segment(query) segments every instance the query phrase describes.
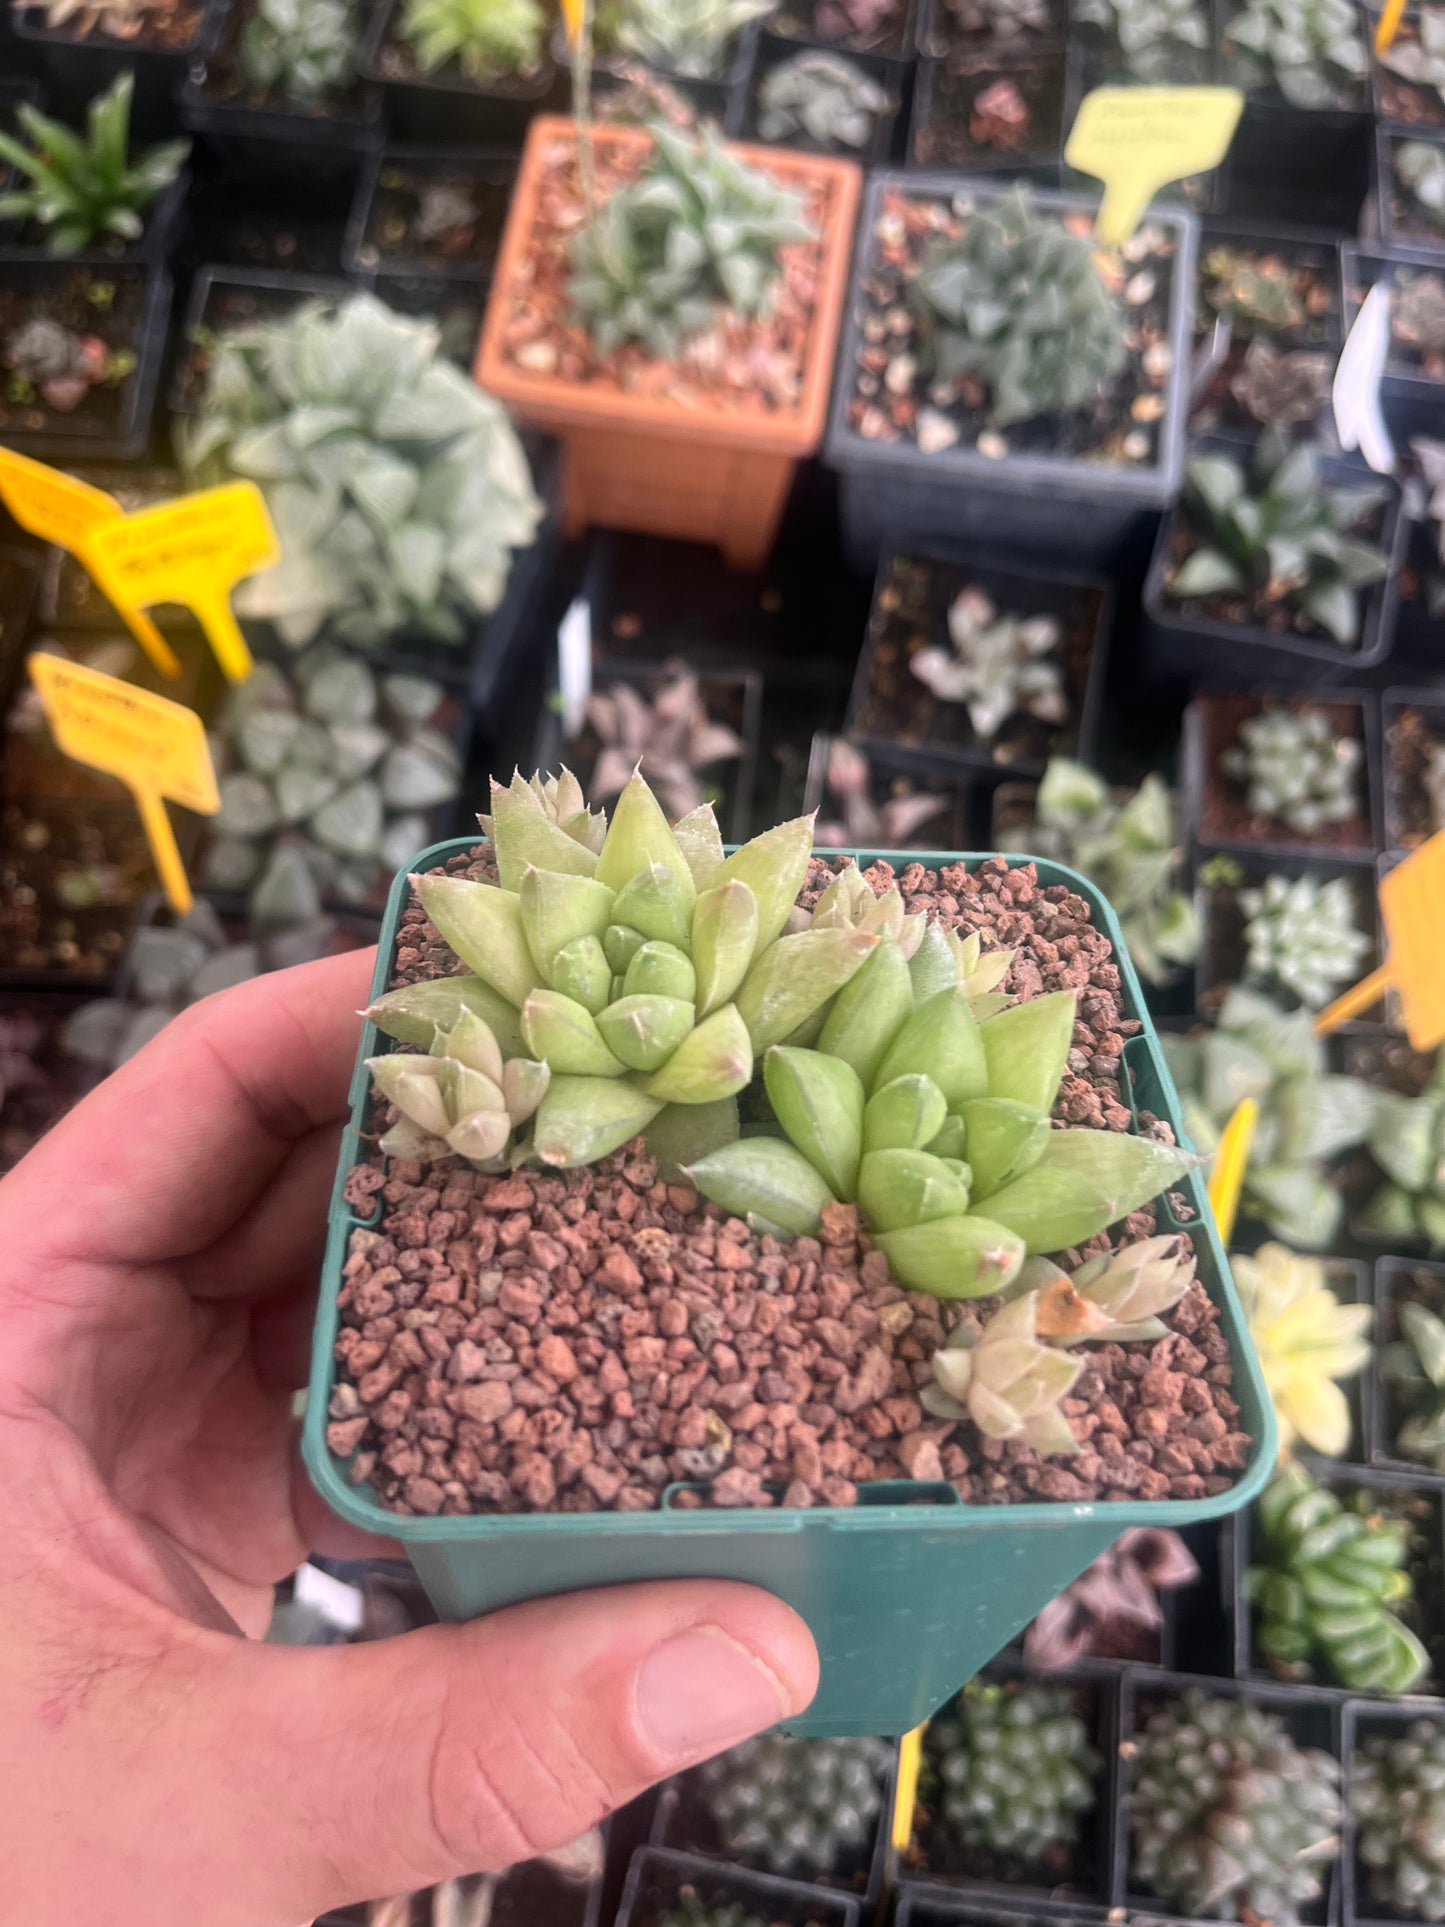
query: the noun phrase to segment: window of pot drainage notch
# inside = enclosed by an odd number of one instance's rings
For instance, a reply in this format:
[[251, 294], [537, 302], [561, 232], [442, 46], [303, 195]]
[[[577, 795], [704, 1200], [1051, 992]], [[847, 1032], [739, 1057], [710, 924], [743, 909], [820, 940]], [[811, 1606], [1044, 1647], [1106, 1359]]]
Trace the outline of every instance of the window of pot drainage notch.
[[1287, 844], [1373, 851], [1374, 833], [1370, 817], [1364, 719], [1360, 705], [1205, 694], [1197, 698], [1202, 788], [1196, 832], [1203, 842]]
[[1445, 710], [1429, 704], [1402, 703], [1387, 712], [1384, 735], [1385, 757], [1384, 777], [1387, 845], [1392, 848], [1414, 849], [1445, 828]]
[[1061, 52], [1002, 62], [996, 55], [961, 52], [928, 62], [920, 71], [921, 102], [912, 138], [912, 159], [917, 165], [938, 168], [998, 167], [1012, 170], [1033, 165], [1056, 165], [1062, 138], [1065, 84], [1064, 58]]
[[489, 272], [496, 258], [510, 200], [515, 165], [501, 162], [464, 167], [413, 164], [387, 158], [379, 170], [358, 252], [358, 264], [368, 269], [395, 263], [440, 274]]
[[148, 278], [140, 268], [69, 265], [39, 258], [0, 265], [0, 437], [43, 431], [56, 437], [104, 434], [118, 427], [128, 405], [130, 383], [144, 345], [141, 337]]

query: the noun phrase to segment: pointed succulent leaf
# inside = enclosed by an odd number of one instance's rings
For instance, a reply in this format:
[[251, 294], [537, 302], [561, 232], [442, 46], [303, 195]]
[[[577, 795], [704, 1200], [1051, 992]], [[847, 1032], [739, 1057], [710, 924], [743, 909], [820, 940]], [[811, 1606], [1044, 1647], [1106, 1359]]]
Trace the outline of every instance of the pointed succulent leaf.
[[1036, 1165], [987, 1198], [987, 1209], [995, 1219], [1018, 1233], [1031, 1253], [1057, 1251], [1083, 1242], [1143, 1205], [1200, 1162], [1194, 1155], [1156, 1141], [1115, 1132], [1072, 1129], [1052, 1132]]
[[974, 1171], [976, 1196], [986, 1199], [1039, 1162], [1052, 1131], [1047, 1115], [1011, 1100], [992, 1096], [967, 1102], [960, 1110], [967, 1136], [968, 1156]]
[[755, 1053], [787, 1038], [854, 974], [880, 941], [876, 936], [854, 930], [832, 929], [782, 937], [761, 953], [736, 995], [736, 1007], [750, 1033]]
[[690, 1005], [696, 1001], [696, 972], [686, 953], [674, 945], [657, 941], [644, 942], [629, 963], [625, 974], [624, 993], [630, 996], [661, 996], [685, 1001]]
[[536, 1154], [543, 1163], [559, 1168], [572, 1168], [598, 1161], [645, 1131], [662, 1108], [660, 1100], [650, 1097], [628, 1079], [554, 1074], [537, 1112], [533, 1141]]
[[691, 873], [696, 890], [700, 894], [715, 884], [726, 860], [723, 843], [712, 804], [706, 803], [679, 819], [673, 830], [675, 840]]
[[540, 987], [528, 997], [521, 1011], [522, 1032], [531, 1056], [548, 1064], [555, 1077], [559, 1075], [610, 1078], [622, 1076], [626, 1066], [610, 1050], [593, 1015], [583, 1005], [548, 988]]
[[838, 994], [829, 1009], [818, 1042], [820, 1049], [851, 1064], [867, 1089], [874, 1089], [878, 1067], [887, 1049], [913, 1009], [913, 990], [909, 966], [896, 942], [885, 938]]
[[495, 1084], [499, 1084], [503, 1073], [503, 1056], [496, 1038], [484, 1019], [473, 1011], [465, 1010], [459, 1014], [449, 1031], [438, 1031], [431, 1047], [433, 1054], [443, 1056], [484, 1075]]
[[863, 1086], [849, 1064], [816, 1051], [778, 1046], [769, 1050], [764, 1062], [764, 1079], [769, 1101], [789, 1140], [813, 1163], [839, 1200], [853, 1198], [860, 1156], [864, 1102]]
[[868, 1101], [863, 1116], [863, 1150], [869, 1152], [896, 1149], [919, 1150], [929, 1146], [944, 1126], [947, 1110], [946, 1100], [932, 1078], [917, 1072], [900, 1076], [881, 1086]]
[[872, 1150], [863, 1157], [858, 1172], [857, 1197], [873, 1231], [886, 1232], [939, 1219], [962, 1217], [968, 1212], [969, 1187], [956, 1169], [924, 1151], [905, 1149]]
[[691, 1002], [667, 996], [627, 995], [609, 1004], [597, 1017], [597, 1026], [608, 1047], [628, 1069], [644, 1072], [658, 1071], [693, 1029], [695, 1012]]
[[962, 986], [956, 985], [937, 993], [915, 1009], [889, 1047], [875, 1077], [880, 1085], [904, 1074], [919, 1073], [930, 1077], [943, 1094], [949, 1111], [957, 1111], [966, 1101], [986, 1094], [989, 1084], [982, 1036]]
[[937, 1157], [960, 1159], [968, 1155], [967, 1130], [961, 1115], [952, 1113], [946, 1116], [940, 1129], [924, 1147]]
[[724, 863], [718, 882], [741, 881], [751, 889], [758, 905], [758, 947], [760, 951], [780, 935], [805, 881], [813, 842], [813, 818], [804, 816], [771, 828], [736, 851]]
[[580, 936], [600, 939], [612, 918], [613, 892], [589, 877], [528, 867], [517, 890], [523, 930], [535, 964], [549, 981], [556, 955]]
[[689, 945], [694, 905], [694, 895], [690, 877], [684, 882], [676, 871], [664, 865], [654, 865], [641, 868], [617, 894], [613, 907], [612, 923], [638, 930], [645, 939], [661, 941], [685, 948]]
[[369, 1061], [375, 1084], [405, 1117], [429, 1134], [445, 1138], [451, 1127], [445, 1093], [439, 1073], [446, 1068], [438, 1062], [415, 1058], [406, 1054], [395, 1054]]
[[647, 1129], [648, 1150], [658, 1159], [663, 1177], [668, 1181], [686, 1178], [687, 1167], [736, 1140], [739, 1135], [738, 1105], [735, 1096], [709, 1103], [667, 1105]]
[[385, 1156], [422, 1162], [430, 1162], [448, 1154], [450, 1147], [446, 1139], [424, 1131], [408, 1118], [400, 1117], [396, 1123], [379, 1138], [378, 1147]]
[[[634, 773], [620, 794], [596, 865], [596, 878], [620, 894], [637, 874], [659, 866], [674, 875], [689, 908], [696, 894], [691, 871], [658, 802], [641, 776]], [[666, 935], [661, 931], [646, 934]]]
[[505, 1110], [484, 1109], [466, 1112], [447, 1134], [446, 1141], [449, 1149], [475, 1163], [481, 1164], [500, 1158], [506, 1149], [511, 1137], [511, 1121]]
[[1399, 1303], [1398, 1314], [1400, 1325], [1425, 1376], [1435, 1389], [1445, 1389], [1445, 1322], [1420, 1303], [1406, 1301]]
[[921, 1005], [959, 981], [958, 961], [941, 926], [927, 919], [920, 941], [908, 963], [914, 1004]]
[[983, 1217], [969, 1215], [934, 1220], [875, 1235], [874, 1243], [883, 1251], [895, 1276], [907, 1287], [949, 1300], [990, 1296], [1008, 1287], [1025, 1256], [1022, 1240], [1008, 1228]]
[[546, 1064], [519, 1056], [509, 1060], [504, 1066], [501, 1083], [506, 1111], [513, 1125], [518, 1126], [531, 1117], [540, 1104], [551, 1081], [551, 1070]]
[[587, 935], [576, 938], [556, 953], [549, 968], [550, 987], [582, 1004], [595, 1015], [612, 999], [613, 974], [601, 942], [596, 936]]
[[633, 958], [646, 940], [639, 930], [619, 924], [611, 924], [603, 935], [602, 944], [605, 957], [614, 974], [623, 977]]
[[516, 1007], [520, 1007], [539, 979], [526, 939], [517, 896], [483, 883], [442, 876], [413, 876], [412, 886], [423, 909], [460, 960]]
[[753, 1070], [753, 1050], [746, 1027], [735, 1005], [727, 1005], [700, 1021], [663, 1066], [647, 1082], [645, 1087], [651, 1095], [666, 1103], [703, 1104], [734, 1096], [748, 1084]]
[[505, 1056], [523, 1053], [524, 1047], [517, 1010], [489, 985], [476, 976], [456, 975], [409, 985], [387, 993], [370, 1004], [362, 1014], [386, 1035], [405, 1044], [429, 1050], [437, 1031], [450, 1031], [465, 1013], [474, 1013], [488, 1025]]
[[688, 1176], [701, 1194], [738, 1216], [762, 1218], [796, 1236], [812, 1235], [819, 1227], [823, 1208], [835, 1200], [825, 1179], [803, 1154], [782, 1139], [755, 1136], [730, 1143], [688, 1167]]
[[980, 1027], [988, 1068], [988, 1095], [1008, 1099], [1047, 1114], [1054, 1104], [1072, 1043], [1076, 1000], [1073, 991], [1058, 991], [1030, 999], [989, 1017]]
[[691, 952], [697, 976], [697, 1005], [702, 1016], [733, 999], [758, 950], [759, 917], [757, 900], [749, 885], [738, 877], [708, 887], [698, 898], [692, 919]]
[[557, 873], [589, 877], [595, 874], [598, 859], [586, 845], [573, 839], [559, 824], [544, 814], [529, 791], [525, 802], [517, 792], [494, 782], [491, 795], [492, 807], [488, 831], [496, 853], [500, 883], [505, 890], [517, 892], [529, 866]]

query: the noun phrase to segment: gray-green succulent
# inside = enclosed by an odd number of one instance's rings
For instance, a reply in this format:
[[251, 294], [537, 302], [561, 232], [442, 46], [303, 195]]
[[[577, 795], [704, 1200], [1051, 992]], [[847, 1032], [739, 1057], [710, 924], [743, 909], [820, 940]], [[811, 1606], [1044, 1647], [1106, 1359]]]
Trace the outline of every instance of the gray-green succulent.
[[947, 383], [970, 377], [986, 390], [993, 422], [1002, 427], [1046, 414], [1074, 412], [1095, 400], [1122, 371], [1129, 357], [1123, 307], [1102, 279], [1089, 236], [1071, 233], [1058, 218], [1036, 212], [1026, 187], [1018, 186], [1003, 198], [977, 203], [962, 214], [958, 233], [934, 238], [906, 289], [922, 356], [933, 378]]
[[1396, 1915], [1432, 1922], [1445, 1918], [1445, 1727], [1437, 1719], [1420, 1718], [1402, 1729], [1394, 1726], [1365, 1738], [1350, 1763], [1349, 1796], [1358, 1859], [1368, 1873], [1372, 1913]]
[[597, 42], [602, 50], [634, 56], [654, 68], [690, 79], [719, 78], [726, 68], [737, 38], [750, 21], [768, 10], [768, 0], [611, 0], [598, 11]]
[[1417, 85], [1433, 88], [1445, 104], [1445, 16], [1427, 5], [1418, 11], [1414, 33], [1397, 37], [1388, 49], [1375, 55], [1380, 65], [1400, 78]]
[[1410, 1097], [1388, 1090], [1376, 1090], [1374, 1116], [1367, 1145], [1384, 1179], [1363, 1207], [1359, 1219], [1361, 1226], [1377, 1237], [1413, 1243], [1423, 1238], [1433, 1250], [1445, 1249], [1445, 1061], [1439, 1060], [1423, 1093]]
[[694, 137], [658, 123], [649, 128], [654, 148], [637, 179], [613, 191], [572, 241], [567, 292], [572, 308], [600, 354], [608, 355], [637, 340], [655, 357], [670, 359], [727, 311], [747, 319], [766, 309], [780, 272], [778, 248], [815, 236], [800, 197], [763, 170], [742, 162], [712, 126]]
[[1219, 758], [1221, 769], [1245, 789], [1247, 808], [1254, 817], [1277, 820], [1302, 837], [1313, 837], [1330, 825], [1345, 822], [1359, 814], [1363, 806], [1360, 792], [1362, 745], [1358, 738], [1337, 733], [1324, 709], [1268, 706], [1241, 721], [1236, 740]]
[[1231, 60], [1238, 84], [1246, 88], [1275, 87], [1292, 107], [1309, 111], [1349, 108], [1358, 101], [1370, 64], [1359, 16], [1349, 0], [1246, 0], [1225, 29], [1225, 56]]
[[808, 1878], [835, 1872], [849, 1856], [866, 1855], [882, 1808], [888, 1744], [873, 1738], [796, 1738], [767, 1733], [709, 1761], [698, 1773], [702, 1803], [728, 1854], [761, 1865], [771, 1873]]
[[244, 85], [262, 95], [278, 97], [299, 108], [314, 108], [345, 93], [357, 79], [357, 23], [352, 0], [260, 0], [242, 30], [237, 49], [237, 68]]
[[259, 483], [281, 542], [281, 561], [244, 584], [234, 599], [241, 616], [272, 623], [286, 643], [299, 648], [322, 632], [369, 647], [408, 634], [459, 644], [504, 595], [514, 553], [532, 542], [542, 513], [524, 452], [502, 408], [441, 354], [438, 326], [397, 315], [369, 294], [357, 294], [334, 307], [310, 302], [288, 316], [243, 327], [220, 339], [198, 413], [179, 435], [182, 461], [192, 482], [206, 484], [239, 478]]
[[1264, 427], [1280, 434], [1318, 421], [1330, 398], [1336, 357], [1330, 353], [1305, 349], [1280, 349], [1262, 335], [1249, 340], [1241, 366], [1230, 379], [1230, 394], [1245, 413]]
[[542, 58], [547, 28], [546, 16], [537, 0], [403, 0], [397, 32], [423, 74], [436, 72], [454, 62], [466, 77], [481, 84], [534, 69]]
[[1000, 613], [984, 590], [972, 584], [954, 597], [946, 616], [950, 648], [930, 644], [910, 657], [910, 670], [942, 702], [964, 704], [975, 734], [987, 743], [1013, 715], [1028, 715], [1056, 725], [1067, 721], [1069, 707], [1060, 657], [1064, 626], [1056, 615]]
[[1022, 1869], [1046, 1869], [1050, 1856], [1077, 1843], [1083, 1821], [1096, 1808], [1103, 1761], [1067, 1688], [1027, 1680], [1000, 1682], [973, 1679], [965, 1686], [953, 1706], [930, 1722], [924, 1736], [920, 1794], [944, 1841], [969, 1855], [988, 1854]]
[[1422, 140], [1406, 140], [1394, 150], [1393, 165], [1396, 181], [1404, 189], [1411, 211], [1435, 231], [1445, 229], [1445, 146]]
[[1421, 1302], [1406, 1300], [1398, 1303], [1397, 1317], [1402, 1336], [1384, 1350], [1380, 1373], [1409, 1408], [1394, 1442], [1395, 1455], [1421, 1463], [1438, 1472], [1445, 1472], [1445, 1320]]
[[1259, 989], [1284, 989], [1308, 1009], [1317, 1010], [1361, 974], [1371, 951], [1371, 940], [1360, 927], [1362, 905], [1356, 884], [1346, 876], [1321, 878], [1306, 874], [1292, 878], [1271, 872], [1258, 887], [1241, 889], [1238, 900], [1244, 915], [1245, 975]]
[[758, 85], [756, 116], [758, 137], [767, 142], [785, 145], [802, 142], [820, 150], [858, 153], [870, 147], [879, 118], [889, 104], [884, 88], [856, 63], [823, 50], [808, 50], [777, 63]]
[[1126, 73], [1142, 82], [1155, 85], [1184, 84], [1200, 77], [1202, 61], [1210, 46], [1209, 12], [1198, 0], [1073, 0], [1071, 18], [1100, 28], [1119, 49]]

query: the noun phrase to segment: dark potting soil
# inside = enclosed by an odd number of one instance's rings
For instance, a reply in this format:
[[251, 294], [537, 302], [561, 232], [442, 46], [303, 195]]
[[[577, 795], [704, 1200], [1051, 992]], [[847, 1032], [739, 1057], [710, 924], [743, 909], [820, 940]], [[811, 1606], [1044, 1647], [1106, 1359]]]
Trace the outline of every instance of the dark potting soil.
[[[862, 344], [847, 378], [852, 388], [847, 421], [866, 440], [912, 443], [931, 453], [960, 443], [994, 459], [1024, 453], [1126, 467], [1148, 465], [1156, 459], [1172, 358], [1167, 325], [1176, 246], [1168, 230], [1146, 220], [1117, 253], [1102, 255], [1100, 271], [1120, 298], [1127, 318], [1129, 361], [1101, 398], [1066, 415], [1044, 415], [996, 429], [987, 391], [971, 377], [948, 383], [931, 382], [918, 364], [916, 332], [905, 289], [935, 236], [956, 234], [969, 216], [967, 197], [909, 194], [892, 188], [884, 195], [871, 238], [871, 263], [862, 280]], [[1077, 233], [1088, 232], [1088, 216], [1070, 213], [1064, 224]]]
[[996, 55], [959, 52], [934, 62], [930, 70], [931, 92], [927, 117], [915, 136], [915, 161], [921, 166], [964, 169], [1005, 159], [1014, 167], [1056, 165], [1062, 139], [1065, 69], [1062, 53], [1001, 63]]
[[137, 811], [126, 798], [113, 807], [86, 804], [48, 804], [32, 809], [8, 799], [0, 814], [0, 956], [9, 970], [58, 971], [84, 976], [104, 975], [119, 965], [137, 901], [154, 885], [154, 870]]
[[924, 648], [941, 647], [951, 655], [947, 616], [956, 597], [978, 579], [978, 570], [925, 557], [895, 556], [891, 579], [878, 593], [868, 631], [871, 665], [867, 692], [852, 726], [862, 734], [892, 739], [908, 747], [985, 748], [997, 764], [1044, 763], [1051, 755], [1073, 753], [1103, 592], [1080, 584], [1062, 608], [1054, 594], [1030, 602], [1023, 579], [1017, 585], [1021, 599], [1011, 602], [984, 584], [999, 618], [1047, 613], [1060, 617], [1060, 641], [1045, 659], [1062, 669], [1069, 713], [1064, 724], [1052, 724], [1017, 711], [988, 739], [976, 737], [966, 703], [942, 701], [912, 670], [912, 663]]
[[[1028, 7], [1028, 23], [1007, 18], [1007, 10], [986, 0], [938, 0], [932, 11], [931, 31], [924, 53], [942, 57], [955, 48], [969, 48], [975, 51], [995, 50], [1010, 56], [1026, 56], [1044, 44], [1061, 43], [1069, 26], [1067, 0], [1042, 0], [1040, 5]], [[1000, 33], [1000, 26], [1007, 23], [1008, 33]]]
[[[1376, 56], [1374, 63], [1378, 92], [1378, 110], [1382, 118], [1411, 126], [1428, 127], [1445, 126], [1445, 102], [1436, 86], [1407, 80], [1392, 71]], [[1418, 26], [1411, 22], [1401, 21], [1393, 45], [1397, 47], [1419, 44], [1420, 34]]]
[[[113, 430], [121, 422], [135, 376], [135, 359], [142, 349], [140, 335], [146, 288], [144, 271], [127, 267], [59, 266], [37, 263], [0, 270], [0, 438], [14, 434], [43, 432], [59, 436], [91, 436]], [[6, 365], [6, 343], [25, 323], [37, 319], [54, 321], [81, 338], [96, 338], [115, 361], [115, 372], [90, 385], [73, 410], [57, 410], [26, 385], [23, 393]]]
[[460, 266], [489, 267], [496, 258], [510, 200], [511, 178], [490, 179], [458, 167], [387, 164], [380, 171], [360, 249], [366, 266], [395, 259], [420, 264], [439, 274]]
[[218, 281], [209, 288], [199, 323], [193, 327], [184, 345], [173, 392], [176, 404], [187, 409], [196, 408], [204, 394], [215, 351], [222, 338], [241, 327], [282, 319], [318, 296], [304, 288], [255, 286]]
[[0, 697], [7, 691], [15, 657], [23, 641], [32, 598], [30, 562], [28, 556], [0, 553]]
[[68, 999], [62, 1004], [43, 998], [0, 997], [0, 1085], [5, 1097], [0, 1113], [0, 1175], [9, 1170], [79, 1100], [93, 1080], [81, 1065], [61, 1048], [60, 1035], [64, 1017], [74, 1006]]
[[[208, 99], [227, 105], [240, 105], [256, 110], [301, 115], [320, 121], [360, 113], [365, 101], [365, 83], [358, 78], [344, 93], [315, 102], [299, 103], [282, 93], [270, 93], [247, 85], [240, 68], [239, 50], [243, 35], [257, 10], [256, 0], [241, 0], [228, 11], [223, 34], [214, 52], [206, 60], [204, 93]], [[358, 5], [352, 23], [353, 38], [358, 42], [364, 28], [365, 10]]]
[[1223, 241], [1210, 245], [1207, 240], [1202, 245], [1195, 313], [1195, 347], [1213, 330], [1223, 299], [1222, 291], [1239, 272], [1286, 277], [1302, 315], [1297, 325], [1275, 329], [1234, 320], [1228, 356], [1191, 412], [1191, 427], [1200, 432], [1224, 425], [1257, 431], [1258, 425], [1233, 395], [1233, 385], [1242, 370], [1251, 340], [1258, 334], [1280, 351], [1332, 349], [1340, 331], [1340, 304], [1333, 263], [1325, 249], [1282, 241], [1275, 245]]
[[840, 52], [871, 53], [895, 59], [903, 55], [910, 0], [841, 0], [802, 0], [801, 5], [785, 0], [766, 21], [768, 30], [783, 37], [819, 41]]
[[[1414, 849], [1445, 825], [1445, 738], [1437, 735], [1421, 711], [1411, 705], [1397, 708], [1385, 729], [1387, 840], [1392, 847]], [[1440, 763], [1440, 776], [1434, 786], [1438, 794], [1433, 798], [1429, 779], [1433, 764]]]
[[[1359, 707], [1349, 704], [1322, 704], [1303, 698], [1279, 698], [1265, 702], [1251, 696], [1208, 696], [1202, 700], [1202, 760], [1204, 779], [1197, 834], [1202, 841], [1282, 843], [1338, 849], [1373, 849], [1374, 835], [1368, 812], [1363, 725]], [[1325, 825], [1312, 836], [1304, 836], [1276, 818], [1255, 816], [1247, 807], [1247, 782], [1224, 773], [1220, 758], [1238, 744], [1240, 723], [1264, 712], [1283, 708], [1295, 714], [1322, 713], [1329, 721], [1332, 740], [1358, 742], [1361, 752], [1354, 783], [1355, 812], [1346, 820]]]

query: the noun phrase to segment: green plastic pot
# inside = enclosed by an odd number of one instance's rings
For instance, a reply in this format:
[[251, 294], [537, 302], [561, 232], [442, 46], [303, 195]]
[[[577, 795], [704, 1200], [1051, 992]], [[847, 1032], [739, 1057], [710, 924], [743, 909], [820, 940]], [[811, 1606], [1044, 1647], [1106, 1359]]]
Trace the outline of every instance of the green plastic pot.
[[[1220, 1310], [1233, 1361], [1242, 1426], [1256, 1443], [1239, 1481], [1223, 1495], [1194, 1501], [965, 1505], [950, 1486], [891, 1480], [863, 1486], [856, 1508], [752, 1511], [674, 1509], [666, 1492], [657, 1512], [448, 1517], [400, 1517], [384, 1509], [368, 1486], [353, 1486], [324, 1441], [338, 1323], [337, 1296], [350, 1233], [369, 1221], [344, 1203], [342, 1188], [357, 1158], [370, 1087], [364, 1060], [387, 1045], [370, 1024], [363, 1028], [332, 1202], [304, 1431], [305, 1462], [319, 1492], [334, 1512], [364, 1528], [402, 1540], [441, 1619], [458, 1622], [530, 1598], [629, 1581], [712, 1576], [755, 1583], [789, 1602], [809, 1623], [821, 1656], [821, 1681], [816, 1700], [789, 1728], [805, 1734], [899, 1735], [928, 1717], [1129, 1526], [1182, 1526], [1231, 1514], [1258, 1495], [1277, 1457], [1273, 1414], [1202, 1183], [1192, 1174], [1176, 1188], [1188, 1197], [1200, 1279]], [[1065, 866], [1037, 859], [1039, 878], [1081, 895], [1115, 948], [1127, 1010], [1143, 1027], [1125, 1046], [1130, 1104], [1168, 1119], [1182, 1139], [1180, 1106], [1113, 912], [1094, 886]], [[397, 930], [409, 897], [408, 871], [393, 883], [382, 930], [373, 995], [387, 987]], [[852, 852], [864, 866], [882, 857], [897, 867], [919, 860], [933, 869], [961, 859], [952, 853]], [[424, 871], [473, 846], [472, 838], [430, 847], [411, 867]], [[1011, 866], [1037, 860], [1011, 854]]]

